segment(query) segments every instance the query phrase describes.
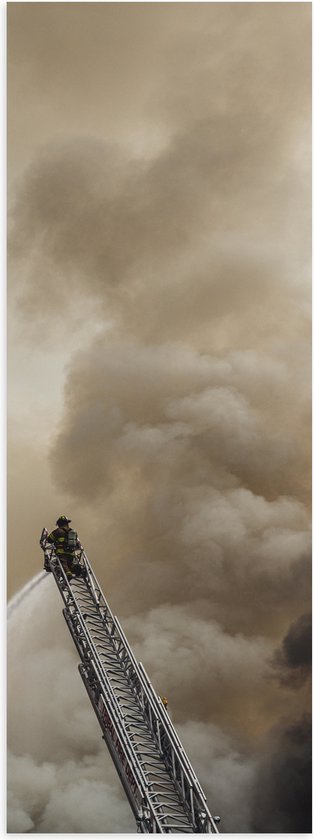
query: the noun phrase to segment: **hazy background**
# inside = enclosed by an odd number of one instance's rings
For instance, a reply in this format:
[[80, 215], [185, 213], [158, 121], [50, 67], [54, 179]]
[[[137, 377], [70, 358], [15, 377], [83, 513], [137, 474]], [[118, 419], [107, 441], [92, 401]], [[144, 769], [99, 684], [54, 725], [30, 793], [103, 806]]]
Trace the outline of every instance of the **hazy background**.
[[[310, 77], [311, 5], [306, 3], [13, 3], [8, 5], [9, 209], [9, 596], [42, 568], [38, 540], [43, 524], [51, 528], [60, 512], [71, 516], [111, 605], [159, 692], [169, 696], [171, 713], [215, 813], [221, 813], [223, 832], [310, 832], [310, 536]], [[9, 691], [22, 699], [10, 705], [10, 831], [133, 831], [133, 822], [116, 781], [75, 668], [76, 655], [62, 625], [61, 604], [49, 578], [13, 611], [9, 626]], [[59, 684], [50, 710], [48, 695], [55, 681]], [[94, 808], [78, 810], [78, 803], [89, 799]]]

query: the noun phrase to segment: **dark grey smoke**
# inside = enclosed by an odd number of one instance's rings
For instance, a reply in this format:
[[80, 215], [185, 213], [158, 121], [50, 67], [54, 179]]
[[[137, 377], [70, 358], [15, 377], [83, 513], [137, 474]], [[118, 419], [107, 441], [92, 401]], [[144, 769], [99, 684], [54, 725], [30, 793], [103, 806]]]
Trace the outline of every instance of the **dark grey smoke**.
[[297, 721], [283, 723], [271, 732], [266, 747], [257, 775], [255, 791], [252, 798], [253, 808], [252, 831], [264, 833], [311, 833], [312, 827], [312, 775], [311, 720], [309, 715], [305, 715]]
[[[265, 741], [258, 765], [252, 801], [252, 830], [256, 832], [265, 832], [310, 833], [312, 826], [312, 731], [311, 714], [304, 711], [303, 715], [295, 719], [282, 716], [277, 726], [272, 729]], [[283, 639], [273, 658], [273, 667], [281, 685], [298, 692], [301, 708], [310, 708], [308, 685], [311, 678], [312, 648], [312, 628], [311, 613], [305, 613], [293, 622]]]
[[306, 613], [293, 622], [282, 642], [280, 649], [278, 649], [274, 658], [274, 665], [279, 672], [279, 676], [282, 682], [294, 688], [302, 686], [311, 676], [312, 654], [312, 618], [310, 613]]

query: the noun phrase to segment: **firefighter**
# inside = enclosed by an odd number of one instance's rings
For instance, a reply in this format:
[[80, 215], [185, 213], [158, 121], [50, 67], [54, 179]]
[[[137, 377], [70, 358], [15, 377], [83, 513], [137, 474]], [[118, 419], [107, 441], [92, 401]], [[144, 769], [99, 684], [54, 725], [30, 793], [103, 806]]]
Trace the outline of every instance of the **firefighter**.
[[47, 542], [54, 544], [56, 553], [68, 580], [71, 580], [73, 575], [79, 576], [82, 574], [86, 577], [86, 570], [81, 567], [75, 557], [75, 551], [82, 548], [76, 532], [70, 528], [71, 519], [63, 515], [56, 520], [57, 527], [52, 531], [47, 538]]

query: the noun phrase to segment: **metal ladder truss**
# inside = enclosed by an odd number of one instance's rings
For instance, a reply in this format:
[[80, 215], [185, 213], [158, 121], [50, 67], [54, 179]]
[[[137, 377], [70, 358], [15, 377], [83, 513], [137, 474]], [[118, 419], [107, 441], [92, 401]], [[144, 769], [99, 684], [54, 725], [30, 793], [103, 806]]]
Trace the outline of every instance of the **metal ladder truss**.
[[74, 576], [69, 582], [53, 546], [47, 542], [48, 532], [43, 528], [40, 543], [45, 555], [45, 566], [51, 570], [65, 605], [63, 613], [81, 660], [78, 668], [101, 728], [102, 733], [134, 814], [139, 833], [218, 833], [217, 825], [208, 808], [206, 798], [162, 701], [156, 694], [142, 664], [137, 662], [118, 620], [112, 613], [86, 555], [82, 549], [80, 560], [87, 570], [86, 579]]

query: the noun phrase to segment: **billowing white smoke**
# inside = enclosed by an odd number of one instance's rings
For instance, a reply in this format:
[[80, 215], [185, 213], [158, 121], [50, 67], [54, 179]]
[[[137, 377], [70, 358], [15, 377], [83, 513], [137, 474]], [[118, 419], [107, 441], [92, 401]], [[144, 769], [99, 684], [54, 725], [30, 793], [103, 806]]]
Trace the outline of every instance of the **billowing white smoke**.
[[[9, 675], [8, 832], [73, 833], [134, 833], [135, 823], [105, 746], [101, 739], [99, 727], [77, 670], [78, 657], [62, 616], [60, 597], [50, 576], [38, 586], [27, 588], [17, 608], [11, 612], [9, 623]], [[194, 721], [186, 721], [178, 725], [178, 730], [209, 797], [209, 806], [223, 815], [223, 830], [243, 831], [243, 827], [249, 827], [249, 791], [255, 772], [254, 762], [239, 751], [230, 737], [217, 726]], [[190, 651], [182, 647], [187, 641], [183, 635], [177, 657], [175, 648], [180, 637], [180, 610], [174, 613], [171, 627], [166, 623], [162, 636], [163, 615], [152, 616], [148, 626], [147, 651], [143, 650], [144, 663], [154, 659], [152, 632], [161, 635], [156, 664], [151, 673], [160, 684], [166, 683], [169, 670], [183, 667], [186, 671], [187, 681], [192, 668], [193, 650], [197, 648], [192, 632], [199, 632], [201, 625], [190, 633]], [[219, 628], [214, 625], [206, 641], [217, 649], [213, 666], [215, 677], [219, 668], [226, 673], [231, 664], [230, 657], [236, 656], [232, 668], [237, 668], [237, 643], [226, 636], [222, 659], [218, 654]], [[250, 644], [239, 641], [239, 657], [244, 643], [245, 655], [250, 656]]]
[[99, 728], [77, 669], [77, 656], [61, 613], [61, 600], [52, 578], [47, 576], [46, 580], [30, 590], [10, 616], [8, 628], [9, 661], [8, 670], [9, 751], [8, 756], [8, 831], [51, 833], [133, 832], [135, 824], [103, 742]]

